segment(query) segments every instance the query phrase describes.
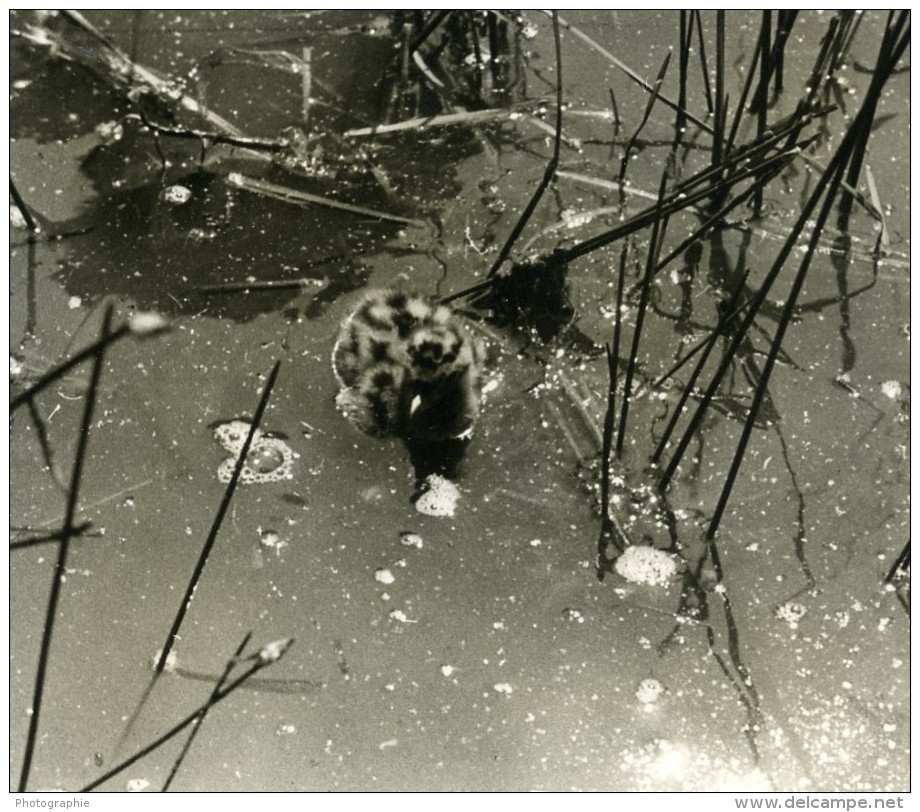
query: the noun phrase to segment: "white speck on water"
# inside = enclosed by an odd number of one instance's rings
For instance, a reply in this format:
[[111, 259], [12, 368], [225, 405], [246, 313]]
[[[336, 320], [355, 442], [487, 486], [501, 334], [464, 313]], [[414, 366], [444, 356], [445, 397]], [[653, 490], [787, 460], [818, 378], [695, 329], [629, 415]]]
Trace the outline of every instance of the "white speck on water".
[[138, 337], [144, 337], [156, 334], [169, 329], [170, 324], [168, 319], [156, 312], [150, 311], [140, 311], [134, 313], [128, 324], [130, 330], [132, 334]]
[[141, 778], [136, 778], [128, 781], [126, 785], [127, 792], [141, 792], [151, 785], [148, 780]]
[[22, 229], [28, 228], [28, 224], [20, 209], [16, 205], [11, 203], [9, 206], [10, 216], [10, 223], [12, 227]]
[[394, 620], [404, 623], [415, 623], [419, 621], [413, 620], [409, 619], [405, 613], [401, 610], [393, 610], [389, 613], [389, 617]]
[[900, 396], [902, 392], [902, 387], [901, 383], [895, 380], [889, 380], [881, 383], [881, 390], [884, 395], [893, 400], [897, 400]]
[[282, 723], [276, 730], [276, 735], [281, 736], [292, 735], [296, 733], [296, 726], [291, 723]]
[[567, 620], [571, 622], [584, 623], [585, 618], [580, 610], [572, 608], [567, 608], [563, 610], [563, 617]]
[[[176, 650], [171, 650], [167, 656], [166, 659], [163, 670], [166, 673], [173, 673], [177, 667], [178, 661]], [[162, 649], [159, 649], [151, 660], [151, 667], [156, 668], [162, 655]]]
[[785, 621], [792, 629], [796, 629], [800, 620], [807, 614], [807, 608], [801, 604], [790, 601], [779, 606], [775, 611], [775, 616], [779, 619]]
[[186, 187], [177, 184], [166, 188], [163, 193], [163, 199], [168, 203], [175, 205], [181, 205], [185, 203], [191, 198], [192, 194], [191, 190]]
[[258, 527], [257, 531], [260, 535], [259, 542], [261, 547], [266, 550], [274, 551], [276, 555], [280, 555], [283, 548], [287, 546], [287, 542], [283, 540], [278, 532], [271, 530], [264, 530]]
[[496, 683], [494, 686], [494, 690], [499, 693], [506, 695], [510, 695], [513, 691], [513, 686], [508, 683]]
[[454, 666], [447, 664], [440, 666], [440, 671], [444, 677], [448, 677], [452, 676], [455, 671], [456, 670]]
[[387, 748], [396, 746], [398, 743], [398, 739], [390, 739], [379, 744], [378, 747], [381, 751]]
[[641, 681], [635, 694], [640, 703], [647, 704], [656, 703], [665, 691], [664, 685], [656, 679], [652, 678], [646, 678]]
[[414, 547], [417, 549], [423, 549], [423, 541], [422, 537], [414, 533], [403, 533], [399, 540], [401, 545], [409, 547]]
[[68, 307], [71, 309], [76, 309], [80, 307], [82, 303], [81, 297], [77, 296], [71, 296], [68, 300]]

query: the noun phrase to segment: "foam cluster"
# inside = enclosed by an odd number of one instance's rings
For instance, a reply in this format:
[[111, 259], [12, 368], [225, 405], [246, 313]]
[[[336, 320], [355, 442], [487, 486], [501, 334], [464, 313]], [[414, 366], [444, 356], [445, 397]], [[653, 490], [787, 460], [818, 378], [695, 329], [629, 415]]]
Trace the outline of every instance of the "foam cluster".
[[426, 489], [415, 503], [416, 510], [425, 515], [440, 517], [453, 517], [457, 502], [460, 496], [460, 491], [453, 482], [437, 474], [431, 474], [425, 480]]
[[[293, 463], [299, 456], [281, 439], [270, 435], [256, 428], [238, 481], [245, 484], [264, 484], [293, 478]], [[224, 460], [218, 468], [217, 475], [220, 482], [229, 483], [251, 426], [247, 421], [236, 419], [218, 425], [214, 430], [215, 439], [222, 445], [231, 456]]]
[[617, 559], [614, 565], [616, 572], [627, 580], [633, 583], [655, 586], [665, 586], [677, 570], [677, 564], [674, 558], [666, 552], [650, 546], [629, 546]]

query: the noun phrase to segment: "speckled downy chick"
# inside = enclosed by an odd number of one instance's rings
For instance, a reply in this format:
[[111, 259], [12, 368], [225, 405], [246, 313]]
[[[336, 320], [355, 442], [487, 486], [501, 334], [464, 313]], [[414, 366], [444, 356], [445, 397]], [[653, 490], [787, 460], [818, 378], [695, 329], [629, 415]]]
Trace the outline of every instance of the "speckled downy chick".
[[469, 334], [460, 317], [448, 308], [429, 301], [422, 297], [383, 289], [369, 293], [343, 325], [333, 352], [333, 366], [342, 388], [335, 401], [346, 417], [366, 432], [379, 436], [393, 434], [407, 439], [438, 441], [468, 436], [478, 415], [481, 397], [482, 367], [485, 354], [482, 342]]

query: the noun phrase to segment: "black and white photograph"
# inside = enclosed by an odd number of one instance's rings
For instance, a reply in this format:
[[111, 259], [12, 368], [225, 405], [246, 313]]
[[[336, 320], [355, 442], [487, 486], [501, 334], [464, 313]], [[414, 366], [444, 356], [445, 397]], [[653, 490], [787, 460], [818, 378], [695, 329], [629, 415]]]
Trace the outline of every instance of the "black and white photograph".
[[869, 809], [898, 809], [911, 790], [910, 535], [910, 10], [617, 9], [499, 10], [223, 9], [9, 10], [9, 787], [8, 808], [107, 809], [131, 793], [260, 793], [280, 809], [311, 809], [313, 793], [476, 793], [604, 793], [603, 808], [642, 809], [654, 793], [711, 794], [717, 808], [815, 808], [832, 797]]

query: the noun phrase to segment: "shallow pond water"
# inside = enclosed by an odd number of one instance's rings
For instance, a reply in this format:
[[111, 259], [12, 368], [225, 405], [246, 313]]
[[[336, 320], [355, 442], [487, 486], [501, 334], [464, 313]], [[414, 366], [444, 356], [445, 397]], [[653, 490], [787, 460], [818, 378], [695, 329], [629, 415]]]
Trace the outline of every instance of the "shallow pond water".
[[[818, 176], [812, 164], [797, 160], [765, 189], [762, 217], [745, 208], [661, 273], [645, 320], [633, 403], [611, 506], [628, 538], [666, 552], [677, 573], [639, 584], [612, 570], [599, 580], [596, 461], [604, 418], [620, 242], [591, 253], [568, 268], [575, 329], [545, 343], [515, 325], [470, 319], [489, 347], [488, 394], [454, 481], [460, 492], [452, 516], [417, 511], [416, 461], [400, 440], [363, 435], [337, 413], [331, 354], [340, 326], [368, 289], [394, 287], [441, 298], [481, 282], [542, 176], [551, 153], [556, 69], [550, 18], [529, 12], [502, 48], [518, 75], [503, 87], [494, 74], [468, 76], [469, 53], [454, 66], [453, 109], [440, 107], [424, 80], [399, 84], [399, 28], [392, 13], [96, 12], [84, 18], [137, 65], [173, 80], [209, 114], [185, 121], [139, 76], [130, 81], [104, 65], [105, 46], [69, 18], [12, 15], [11, 174], [42, 234], [11, 227], [11, 377], [14, 394], [96, 339], [108, 303], [117, 325], [150, 310], [172, 319], [169, 333], [118, 341], [107, 351], [98, 389], [75, 521], [90, 524], [71, 544], [50, 653], [28, 789], [80, 790], [203, 704], [245, 634], [253, 632], [247, 655], [276, 640], [295, 638], [283, 657], [211, 709], [171, 785], [175, 790], [908, 790], [909, 784], [909, 585], [885, 579], [908, 539], [909, 269], [908, 72], [895, 72], [880, 99], [868, 159], [886, 216], [887, 246], [877, 253], [878, 225], [861, 207], [853, 210], [846, 253], [826, 227], [716, 540], [721, 574], [701, 592], [709, 614], [689, 604], [685, 571], [719, 498], [785, 294], [770, 295], [667, 495], [671, 525], [662, 519], [645, 469], [690, 372], [665, 387], [653, 385], [718, 319], [719, 291], [750, 269], [749, 291], [765, 276]], [[563, 141], [558, 175], [520, 237], [514, 258], [592, 237], [653, 202], [674, 131], [673, 112], [656, 104], [631, 154], [625, 203], [612, 187], [626, 143], [642, 119], [649, 96], [574, 31], [562, 26]], [[91, 366], [84, 363], [53, 383], [11, 420], [11, 518], [14, 542], [55, 531], [62, 525]], [[46, 543], [11, 552], [11, 787], [20, 777], [57, 544]], [[227, 444], [218, 426], [252, 418], [271, 370], [281, 366], [259, 429], [272, 439], [250, 463], [285, 476], [251, 477], [233, 495], [175, 643], [176, 664], [152, 686], [152, 659], [164, 644], [225, 493]], [[678, 34], [677, 12], [570, 12], [562, 17], [651, 81]], [[885, 17], [869, 12], [855, 33], [824, 133], [809, 158], [826, 164], [867, 88]], [[770, 111], [771, 122], [792, 113], [832, 14], [802, 13], [785, 52], [785, 90]], [[759, 33], [760, 14], [728, 13], [727, 92], [736, 98]], [[162, 788], [183, 746], [179, 736], [101, 786]], [[498, 110], [496, 121], [367, 134], [369, 126], [479, 108]], [[685, 211], [671, 219], [664, 251], [672, 250], [700, 221]], [[710, 160], [706, 135], [687, 137], [686, 175]], [[706, 108], [699, 62], [693, 61], [686, 107], [702, 116]], [[650, 235], [640, 230], [628, 271], [640, 276]], [[703, 13], [705, 40], [712, 59], [715, 13]], [[661, 91], [677, 98], [676, 66], [672, 64]], [[637, 322], [634, 301], [625, 314], [627, 338]], [[776, 290], [787, 290], [795, 269], [790, 262]], [[610, 120], [612, 87], [621, 126]], [[269, 148], [284, 136], [289, 152]]]

